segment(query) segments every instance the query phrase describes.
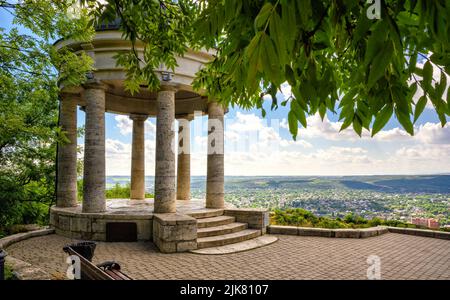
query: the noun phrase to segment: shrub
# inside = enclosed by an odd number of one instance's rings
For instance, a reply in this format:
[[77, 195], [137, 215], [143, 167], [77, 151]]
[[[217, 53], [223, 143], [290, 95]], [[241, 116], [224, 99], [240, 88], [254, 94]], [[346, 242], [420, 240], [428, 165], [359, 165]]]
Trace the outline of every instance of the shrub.
[[[129, 182], [125, 185], [121, 185], [117, 182], [112, 188], [105, 191], [105, 195], [106, 199], [122, 199], [120, 198], [126, 199], [130, 198], [130, 193], [131, 187]], [[80, 179], [77, 181], [78, 201], [80, 202], [82, 201], [83, 195], [83, 181], [84, 180]], [[148, 198], [153, 198], [153, 194], [149, 193], [145, 193], [145, 197]]]
[[[116, 183], [113, 188], [106, 190], [106, 195], [105, 195], [107, 199], [115, 199], [126, 198], [124, 199], [130, 198], [131, 185], [128, 183], [124, 186], [123, 186], [118, 183]], [[145, 197], [148, 198], [153, 198], [153, 195], [149, 193], [145, 193]]]
[[[284, 210], [276, 209], [271, 212], [271, 224], [278, 225], [286, 225], [304, 227], [336, 228], [363, 228], [379, 226], [380, 225], [396, 227], [413, 228], [421, 228], [418, 226], [397, 220], [385, 220], [375, 217], [370, 220], [368, 220], [358, 215], [351, 213], [347, 214], [343, 219], [339, 218], [334, 219], [326, 217], [318, 217], [309, 211], [299, 208], [289, 208]], [[446, 229], [440, 229], [443, 231], [450, 231], [447, 227]]]
[[16, 279], [11, 268], [5, 264], [4, 269], [4, 279], [7, 280], [12, 280]]

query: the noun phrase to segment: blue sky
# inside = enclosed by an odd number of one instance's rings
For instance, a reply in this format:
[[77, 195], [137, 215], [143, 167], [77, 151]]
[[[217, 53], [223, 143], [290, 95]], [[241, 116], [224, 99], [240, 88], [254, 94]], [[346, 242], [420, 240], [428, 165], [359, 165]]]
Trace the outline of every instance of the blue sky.
[[[225, 175], [346, 175], [450, 173], [450, 122], [442, 129], [437, 117], [429, 104], [416, 124], [416, 135], [412, 137], [406, 134], [394, 117], [376, 137], [370, 138], [366, 131], [361, 139], [350, 130], [338, 133], [340, 126], [337, 115], [328, 113], [323, 123], [318, 116], [308, 116], [308, 129], [300, 129], [297, 141], [293, 141], [287, 127], [286, 119], [288, 108], [280, 106], [277, 111], [270, 111], [271, 100], [267, 100], [264, 105], [268, 114], [263, 119], [260, 110], [246, 110], [231, 108], [226, 115], [225, 138]], [[131, 133], [132, 123], [127, 116], [106, 113], [106, 175], [129, 175], [131, 166]], [[207, 117], [197, 117], [191, 124], [191, 167], [193, 175], [206, 175], [206, 135]], [[146, 175], [154, 175], [155, 117], [146, 121]], [[11, 16], [3, 10], [0, 14], [0, 27], [10, 29]], [[278, 104], [290, 93], [289, 85], [283, 85], [283, 93], [278, 94]], [[78, 110], [78, 126], [84, 126], [84, 112]], [[84, 140], [80, 137], [78, 144], [83, 146]], [[435, 77], [439, 79], [437, 67]]]

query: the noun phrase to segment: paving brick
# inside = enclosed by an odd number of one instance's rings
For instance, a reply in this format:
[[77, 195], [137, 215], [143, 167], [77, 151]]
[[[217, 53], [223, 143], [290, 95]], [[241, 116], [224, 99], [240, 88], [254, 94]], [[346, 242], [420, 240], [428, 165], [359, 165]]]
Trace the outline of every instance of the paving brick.
[[[124, 243], [110, 243], [98, 242], [94, 258], [94, 263], [112, 260], [119, 262], [125, 272], [135, 279], [220, 279], [224, 280], [241, 279], [367, 279], [367, 258], [371, 255], [378, 255], [381, 260], [381, 279], [450, 279], [450, 241], [419, 236], [389, 233], [365, 239], [342, 239], [307, 236], [276, 235], [280, 240], [270, 245], [244, 252], [222, 255], [200, 255], [189, 253], [180, 253], [166, 254], [159, 252], [154, 244], [150, 242]], [[64, 245], [72, 242], [71, 239], [54, 234], [30, 239], [13, 244], [6, 249], [9, 255], [41, 268], [56, 279], [64, 278], [68, 266], [65, 262], [66, 254], [61, 250]]]

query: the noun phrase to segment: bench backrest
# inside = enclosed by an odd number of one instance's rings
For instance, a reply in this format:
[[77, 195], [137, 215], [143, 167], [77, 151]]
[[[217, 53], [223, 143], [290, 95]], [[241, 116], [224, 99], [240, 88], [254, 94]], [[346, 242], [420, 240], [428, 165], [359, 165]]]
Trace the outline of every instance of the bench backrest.
[[79, 257], [80, 259], [80, 265], [81, 269], [82, 279], [95, 280], [113, 280], [118, 279], [112, 277], [82, 256], [73, 249], [70, 247], [66, 247], [65, 250], [69, 255], [75, 255]]

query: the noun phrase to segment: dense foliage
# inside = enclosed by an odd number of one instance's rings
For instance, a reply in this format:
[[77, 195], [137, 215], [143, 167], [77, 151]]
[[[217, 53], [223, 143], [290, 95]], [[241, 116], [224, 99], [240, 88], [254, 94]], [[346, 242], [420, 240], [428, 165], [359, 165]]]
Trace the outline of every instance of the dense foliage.
[[[86, 72], [91, 69], [91, 59], [85, 55], [78, 56], [65, 49], [57, 53], [52, 46], [52, 41], [58, 37], [76, 38], [84, 40], [91, 38], [92, 31], [86, 30], [87, 19], [81, 10], [77, 17], [71, 14], [71, 4], [76, 1], [20, 1], [15, 5], [0, 0], [0, 7], [9, 11], [13, 16], [13, 23], [4, 28], [0, 28], [0, 202], [0, 233], [9, 226], [18, 223], [45, 223], [50, 203], [54, 202], [55, 190], [55, 162], [57, 142], [66, 142], [64, 134], [58, 127], [58, 82], [66, 85], [77, 84], [84, 80]], [[22, 32], [32, 32], [27, 34]]]
[[[123, 186], [118, 183], [117, 183], [111, 188], [106, 190], [105, 195], [107, 199], [129, 199], [130, 197], [131, 186], [130, 183], [127, 184]], [[145, 193], [145, 198], [153, 198], [153, 194], [147, 193]]]
[[[383, 128], [393, 114], [409, 134], [414, 134], [414, 123], [423, 111], [427, 101], [431, 101], [442, 124], [446, 124], [446, 116], [450, 115], [450, 100], [444, 98], [450, 66], [450, 0], [377, 0], [373, 1], [359, 0], [203, 0], [155, 1], [107, 0], [102, 4], [86, 0], [93, 8], [98, 21], [121, 16], [124, 35], [133, 41], [143, 40], [146, 44], [142, 58], [136, 52], [122, 53], [117, 62], [128, 69], [128, 88], [135, 92], [143, 82], [154, 88], [159, 84], [152, 70], [163, 64], [170, 70], [175, 67], [175, 57], [190, 47], [212, 49], [216, 58], [199, 73], [195, 85], [222, 102], [247, 108], [261, 107], [266, 95], [272, 96], [272, 110], [279, 106], [276, 95], [283, 83], [291, 85], [293, 95], [280, 104], [290, 106], [288, 117], [290, 132], [296, 137], [299, 123], [306, 128], [306, 116], [319, 113], [323, 118], [328, 110], [335, 113], [338, 100], [343, 130], [351, 125], [360, 136], [364, 128], [375, 134]], [[419, 88], [426, 93], [416, 101], [413, 97]], [[439, 69], [439, 78], [433, 78], [433, 66]]]
[[284, 209], [286, 210], [277, 209], [271, 212], [271, 224], [278, 225], [286, 225], [304, 227], [333, 228], [365, 228], [377, 226], [386, 226], [412, 228], [420, 228], [420, 226], [396, 220], [384, 220], [377, 218], [373, 218], [369, 220], [357, 215], [351, 213], [346, 215], [344, 218], [336, 218], [336, 219], [325, 217], [318, 217], [309, 211], [299, 208], [295, 208], [293, 209]]
[[[131, 187], [130, 183], [123, 185], [117, 183], [111, 188], [109, 188], [105, 190], [105, 198], [108, 199], [129, 199], [130, 197]], [[83, 180], [79, 178], [77, 186], [78, 190], [77, 195], [78, 193], [78, 201], [82, 202], [83, 194]], [[145, 198], [154, 198], [153, 194], [145, 192]]]

